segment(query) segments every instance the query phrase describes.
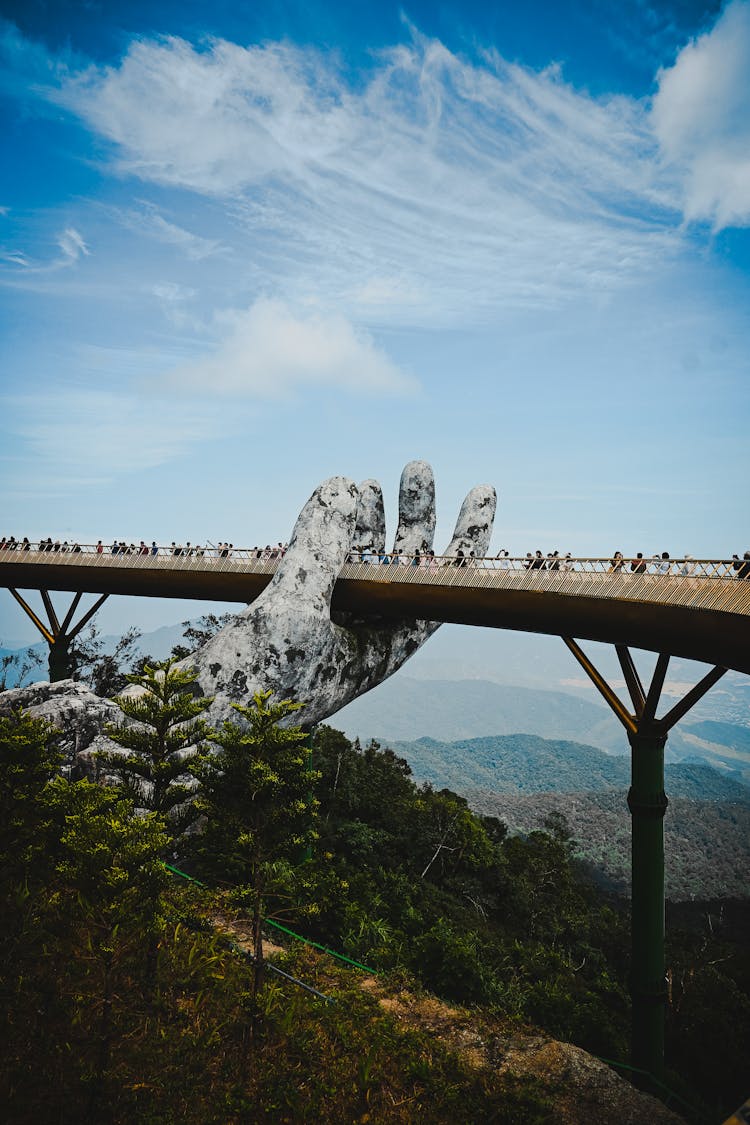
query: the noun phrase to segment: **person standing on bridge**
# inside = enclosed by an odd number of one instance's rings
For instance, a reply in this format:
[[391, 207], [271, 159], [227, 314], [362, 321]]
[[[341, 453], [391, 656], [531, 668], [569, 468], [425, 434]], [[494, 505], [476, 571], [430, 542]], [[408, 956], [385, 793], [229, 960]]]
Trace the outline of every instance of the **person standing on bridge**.
[[732, 568], [736, 571], [738, 579], [750, 580], [750, 551], [745, 551], [742, 560], [735, 554], [733, 558]]

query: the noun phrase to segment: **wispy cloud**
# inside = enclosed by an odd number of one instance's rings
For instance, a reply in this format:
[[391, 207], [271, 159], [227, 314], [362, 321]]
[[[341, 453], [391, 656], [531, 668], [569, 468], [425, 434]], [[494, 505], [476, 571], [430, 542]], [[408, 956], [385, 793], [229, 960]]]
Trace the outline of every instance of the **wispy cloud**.
[[341, 315], [311, 310], [294, 310], [281, 301], [261, 298], [246, 310], [229, 310], [216, 317], [221, 339], [211, 353], [202, 358], [181, 364], [159, 380], [163, 386], [201, 393], [270, 398], [284, 396], [307, 385], [330, 386], [353, 392], [378, 393], [407, 393], [417, 384], [393, 364], [367, 333], [357, 329]]
[[679, 54], [673, 67], [661, 70], [658, 76], [658, 90], [653, 102], [652, 121], [666, 161], [678, 170], [682, 179], [683, 206], [686, 218], [710, 221], [715, 229], [733, 225], [750, 225], [750, 4], [745, 0], [733, 0], [726, 8], [712, 30], [687, 45]]
[[151, 202], [141, 200], [141, 207], [137, 209], [121, 210], [116, 212], [118, 219], [128, 228], [155, 240], [174, 247], [192, 261], [199, 261], [225, 251], [220, 241], [203, 237], [165, 218]]
[[60, 233], [57, 239], [57, 243], [62, 253], [61, 265], [66, 262], [71, 264], [77, 261], [80, 257], [89, 255], [90, 251], [81, 234], [74, 227], [68, 227]]
[[70, 225], [58, 233], [55, 240], [59, 253], [55, 257], [44, 260], [34, 259], [21, 250], [0, 247], [0, 260], [17, 267], [24, 272], [37, 274], [50, 273], [75, 265], [82, 257], [88, 257], [91, 252], [80, 232]]
[[0, 248], [0, 261], [4, 261], [14, 265], [26, 268], [32, 264], [26, 255], [21, 251], [8, 248]]
[[[47, 92], [114, 145], [112, 170], [154, 184], [176, 186], [223, 202], [254, 248], [249, 269], [258, 283], [298, 301], [313, 293], [357, 319], [409, 323], [490, 318], [499, 306], [555, 304], [573, 293], [605, 294], [657, 267], [680, 249], [677, 184], [660, 164], [645, 105], [624, 97], [594, 98], [569, 86], [555, 66], [538, 73], [488, 52], [478, 63], [461, 58], [414, 31], [410, 42], [381, 54], [360, 85], [349, 85], [330, 56], [284, 42], [244, 48], [218, 39], [196, 47], [178, 38], [133, 42], [118, 66], [88, 68], [61, 81]], [[143, 232], [197, 249], [201, 246], [153, 211]]]
[[196, 294], [195, 290], [175, 282], [159, 282], [149, 287], [149, 292], [162, 301], [172, 304], [178, 304], [192, 299]]

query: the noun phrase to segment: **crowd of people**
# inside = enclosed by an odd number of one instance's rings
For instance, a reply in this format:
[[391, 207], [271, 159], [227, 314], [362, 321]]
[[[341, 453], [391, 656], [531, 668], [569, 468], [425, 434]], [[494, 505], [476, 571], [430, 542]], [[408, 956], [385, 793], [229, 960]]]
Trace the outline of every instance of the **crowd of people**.
[[[105, 544], [100, 539], [95, 546], [96, 554], [155, 556], [227, 558], [234, 555], [235, 549], [233, 544], [226, 542], [204, 545], [187, 543], [183, 545], [173, 541], [170, 546], [159, 546], [154, 540], [150, 545], [142, 540], [138, 544], [115, 540], [110, 544]], [[49, 537], [39, 540], [36, 545], [25, 536], [21, 541], [12, 536], [0, 538], [0, 550], [9, 550], [36, 551], [46, 553], [82, 553], [85, 549], [77, 542], [53, 540]], [[243, 550], [243, 556], [265, 561], [278, 559], [283, 556], [287, 549], [287, 544], [279, 543], [275, 546], [255, 547], [249, 550]]]
[[[472, 550], [467, 554], [459, 549], [454, 557], [436, 556], [432, 550], [407, 554], [397, 549], [391, 552], [366, 547], [350, 553], [348, 561], [382, 565], [393, 564], [416, 567], [435, 568], [439, 566], [465, 567], [470, 566], [482, 566], [494, 569], [520, 569], [570, 572], [579, 568], [579, 561], [569, 552], [563, 555], [557, 550], [545, 554], [540, 550], [528, 552], [523, 559], [512, 558], [507, 550], [500, 550], [497, 555], [477, 558]], [[621, 551], [615, 551], [609, 562], [608, 571], [612, 573], [690, 576], [696, 574], [695, 560], [689, 555], [672, 560], [668, 552], [661, 552], [648, 557], [639, 552], [631, 559], [626, 559]], [[750, 550], [740, 559], [736, 554], [732, 558], [732, 569], [738, 577], [750, 579]]]
[[[565, 572], [577, 569], [577, 561], [569, 552], [563, 555], [557, 550], [545, 554], [539, 549], [519, 560], [511, 557], [507, 550], [502, 549], [494, 556], [478, 558], [473, 551], [465, 552], [459, 549], [453, 557], [437, 556], [433, 550], [415, 550], [413, 554], [397, 549], [391, 551], [365, 546], [350, 552], [347, 562], [379, 565], [396, 565], [434, 569], [441, 566], [465, 567], [476, 566], [489, 566], [493, 569], [517, 569], [559, 571]], [[143, 539], [138, 544], [115, 540], [109, 545], [99, 540], [95, 547], [96, 554], [186, 557], [224, 559], [238, 556], [255, 561], [272, 562], [283, 558], [288, 548], [286, 543], [241, 549], [228, 542], [207, 545], [173, 542], [168, 546], [160, 546], [153, 540], [149, 546]], [[615, 551], [609, 561], [608, 572], [632, 575], [678, 575], [687, 577], [696, 574], [696, 562], [690, 555], [673, 560], [666, 551], [647, 557], [640, 552], [628, 559], [619, 551]], [[12, 536], [0, 538], [0, 550], [36, 551], [46, 553], [80, 553], [85, 549], [77, 542], [70, 543], [49, 537], [39, 540], [36, 545], [26, 537], [20, 540]], [[734, 553], [731, 563], [732, 572], [740, 579], [750, 580], [750, 550], [741, 557]]]

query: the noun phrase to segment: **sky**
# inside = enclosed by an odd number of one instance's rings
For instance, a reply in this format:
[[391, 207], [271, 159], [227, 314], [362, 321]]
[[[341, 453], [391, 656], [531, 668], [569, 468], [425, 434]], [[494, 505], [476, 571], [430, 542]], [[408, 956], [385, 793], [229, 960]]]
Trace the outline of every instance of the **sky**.
[[[287, 539], [302, 503], [331, 474], [382, 481], [392, 530], [400, 469], [414, 457], [434, 465], [438, 502], [437, 548], [448, 541], [462, 497], [475, 483], [495, 484], [500, 499], [492, 548], [609, 556], [615, 549], [724, 558], [750, 546], [747, 505], [750, 330], [750, 1], [679, 0], [371, 3], [197, 0], [0, 0], [0, 535], [259, 544]], [[104, 628], [157, 627], [196, 612], [182, 605], [114, 598], [102, 613]], [[0, 592], [0, 637], [7, 644], [35, 639], [9, 595]]]

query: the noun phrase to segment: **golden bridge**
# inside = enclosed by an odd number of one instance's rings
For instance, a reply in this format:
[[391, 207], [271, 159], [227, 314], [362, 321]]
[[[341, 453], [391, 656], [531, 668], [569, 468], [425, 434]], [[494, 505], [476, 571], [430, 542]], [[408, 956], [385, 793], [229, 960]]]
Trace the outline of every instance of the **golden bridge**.
[[[416, 561], [399, 555], [399, 565], [360, 560], [359, 556], [344, 564], [333, 593], [332, 609], [383, 619], [413, 618], [568, 636], [661, 652], [750, 673], [750, 583], [733, 560], [642, 560], [640, 573], [602, 558], [545, 559], [543, 568], [528, 558], [463, 558], [423, 556]], [[71, 623], [84, 593], [101, 595], [92, 611], [110, 594], [251, 603], [271, 580], [280, 560], [258, 557], [257, 549], [181, 549], [121, 548], [115, 554], [92, 545], [76, 545], [65, 550], [0, 549], [0, 584], [10, 589], [50, 645], [61, 644], [86, 622]], [[61, 623], [52, 605], [49, 591], [72, 592], [76, 597]], [[48, 620], [46, 624], [17, 591], [40, 590]]]
[[[632, 815], [632, 1063], [658, 1079], [663, 1070], [664, 1014], [667, 993], [664, 969], [664, 853], [663, 816], [668, 804], [664, 791], [664, 749], [669, 731], [729, 669], [750, 674], [750, 560], [629, 560], [593, 558], [466, 558], [423, 556], [414, 558], [358, 552], [343, 565], [332, 593], [332, 609], [375, 624], [410, 618], [560, 635], [624, 727], [631, 747], [632, 782], [627, 801]], [[50, 679], [67, 675], [67, 647], [110, 594], [251, 603], [271, 581], [280, 561], [254, 549], [112, 548], [88, 545], [34, 547], [27, 543], [0, 549], [0, 584], [7, 587], [50, 645]], [[713, 666], [666, 714], [656, 717], [671, 655], [707, 663]], [[614, 644], [629, 698], [626, 704], [579, 646], [580, 639]], [[659, 654], [649, 684], [644, 687], [630, 651], [633, 646]], [[74, 594], [62, 620], [52, 602], [51, 590]], [[39, 591], [47, 619], [43, 621], [19, 590]], [[97, 596], [76, 623], [74, 618], [85, 593]]]

